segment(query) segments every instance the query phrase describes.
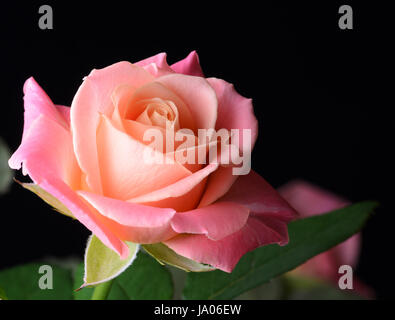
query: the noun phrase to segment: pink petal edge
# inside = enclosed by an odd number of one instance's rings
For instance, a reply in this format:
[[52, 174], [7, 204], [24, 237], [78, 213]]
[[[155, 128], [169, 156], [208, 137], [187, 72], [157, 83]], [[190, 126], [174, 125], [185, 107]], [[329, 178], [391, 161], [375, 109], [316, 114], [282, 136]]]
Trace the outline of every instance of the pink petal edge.
[[241, 257], [246, 253], [260, 246], [275, 243], [285, 245], [288, 241], [287, 223], [296, 217], [296, 211], [261, 177], [252, 170], [249, 175], [239, 177], [225, 196], [220, 199], [218, 203], [225, 201], [235, 202], [246, 207], [250, 210], [250, 215], [245, 225], [238, 231], [220, 240], [216, 241], [210, 240], [206, 235], [179, 235], [165, 242], [169, 247], [179, 254], [201, 263], [206, 263], [227, 272], [231, 272]]
[[[251, 152], [257, 138], [258, 130], [258, 124], [253, 109], [252, 100], [241, 96], [235, 89], [233, 85], [223, 80], [215, 78], [208, 78], [207, 80], [215, 91], [218, 98], [218, 113], [216, 125], [217, 130], [224, 128], [229, 130], [236, 129], [240, 130], [247, 129], [251, 129], [251, 146], [245, 145], [241, 152]], [[206, 190], [199, 204], [199, 207], [204, 207], [214, 202], [225, 194], [230, 188], [238, 177], [233, 174], [231, 167], [221, 167], [209, 177]], [[239, 138], [242, 144], [242, 130]]]
[[23, 89], [24, 95], [24, 124], [22, 142], [26, 134], [27, 135], [32, 123], [41, 115], [44, 115], [49, 118], [53, 120], [66, 128], [70, 127], [69, 126], [69, 122], [66, 122], [63, 112], [61, 107], [57, 108], [42, 88], [38, 84], [32, 76], [25, 81]]
[[100, 176], [100, 171], [97, 156], [96, 131], [99, 123], [100, 113], [111, 117], [114, 107], [111, 98], [115, 88], [122, 84], [138, 87], [155, 79], [149, 73], [142, 68], [127, 62], [123, 61], [99, 70], [93, 70], [84, 80], [77, 92], [72, 102], [70, 115], [71, 119], [71, 126], [73, 134], [73, 144], [78, 163], [82, 170], [86, 175], [86, 181], [91, 190], [100, 194], [102, 193], [102, 186]]
[[175, 72], [187, 75], [197, 76], [200, 77], [204, 77], [204, 75], [199, 62], [199, 58], [197, 52], [193, 51], [189, 53], [187, 57], [171, 65], [171, 70], [172, 68]]
[[169, 66], [167, 62], [167, 54], [163, 52], [161, 53], [160, 53], [140, 61], [139, 61], [134, 64], [142, 67], [151, 74], [155, 77], [159, 77], [164, 75], [175, 72]]
[[24, 141], [18, 149], [9, 160], [10, 167], [14, 169], [20, 169], [23, 162], [24, 173], [29, 175], [33, 181], [64, 204], [73, 214], [76, 219], [77, 219], [90, 230], [107, 246], [119, 254], [123, 258], [127, 258], [129, 249], [126, 244], [120, 240], [104, 225], [99, 220], [95, 215], [82, 201], [78, 196], [63, 180], [64, 171], [69, 172], [64, 169], [73, 165], [67, 162], [72, 161], [67, 155], [73, 155], [72, 151], [71, 134], [57, 123], [46, 117], [41, 115], [33, 123], [29, 132]]
[[241, 229], [246, 223], [249, 216], [249, 210], [244, 206], [230, 202], [219, 202], [206, 207], [180, 213], [176, 213], [171, 222], [171, 226], [177, 233], [198, 234], [203, 234], [212, 240], [219, 240], [232, 234]]

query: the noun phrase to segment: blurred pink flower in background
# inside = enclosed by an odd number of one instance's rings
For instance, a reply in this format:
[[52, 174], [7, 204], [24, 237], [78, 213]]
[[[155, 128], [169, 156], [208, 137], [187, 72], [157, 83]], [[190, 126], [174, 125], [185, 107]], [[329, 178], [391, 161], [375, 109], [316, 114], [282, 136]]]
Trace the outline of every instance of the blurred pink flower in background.
[[[341, 265], [349, 265], [355, 270], [358, 262], [361, 246], [361, 234], [358, 233], [342, 243], [331, 249], [312, 258], [302, 265], [292, 271], [293, 274], [298, 274], [304, 276], [313, 277], [338, 286], [338, 281], [342, 274], [337, 273]], [[350, 205], [349, 201], [341, 197], [319, 187], [302, 180], [293, 180], [282, 186], [277, 190], [299, 214], [300, 218], [304, 218], [329, 212]], [[374, 297], [373, 291], [354, 276], [354, 288], [355, 292], [365, 297], [370, 298]]]

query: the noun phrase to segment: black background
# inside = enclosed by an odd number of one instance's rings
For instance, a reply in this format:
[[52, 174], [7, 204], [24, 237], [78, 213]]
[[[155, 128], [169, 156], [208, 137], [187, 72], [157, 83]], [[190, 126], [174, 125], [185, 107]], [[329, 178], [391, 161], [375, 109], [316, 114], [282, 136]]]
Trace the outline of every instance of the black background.
[[[168, 62], [173, 63], [184, 57], [192, 50], [197, 50], [205, 75], [221, 78], [233, 83], [242, 95], [253, 98], [256, 113], [260, 126], [258, 141], [253, 154], [252, 167], [276, 187], [294, 178], [302, 178], [322, 186], [353, 201], [380, 200], [381, 206], [363, 231], [363, 246], [357, 274], [363, 281], [375, 289], [379, 298], [393, 298], [392, 288], [394, 267], [391, 231], [395, 220], [392, 203], [393, 179], [391, 151], [394, 121], [390, 114], [390, 100], [386, 99], [390, 82], [385, 76], [389, 71], [384, 46], [390, 39], [384, 16], [386, 9], [377, 3], [357, 3], [329, 1], [325, 4], [301, 2], [288, 4], [271, 1], [249, 2], [170, 2], [165, 3], [125, 1], [75, 3], [14, 1], [2, 4], [1, 27], [1, 93], [0, 134], [14, 152], [20, 143], [23, 123], [23, 82], [32, 75], [56, 104], [69, 105], [84, 76], [94, 68], [100, 68], [121, 60], [134, 62], [163, 51], [168, 53]], [[1, 198], [0, 243], [0, 268], [50, 256], [63, 257], [74, 255], [82, 256], [89, 232], [80, 224], [55, 213], [38, 198], [14, 183], [10, 192]], [[38, 7], [43, 4], [51, 4], [54, 15], [54, 30], [41, 30], [38, 26]], [[340, 4], [351, 4], [354, 11], [354, 30], [340, 30], [338, 26]]]

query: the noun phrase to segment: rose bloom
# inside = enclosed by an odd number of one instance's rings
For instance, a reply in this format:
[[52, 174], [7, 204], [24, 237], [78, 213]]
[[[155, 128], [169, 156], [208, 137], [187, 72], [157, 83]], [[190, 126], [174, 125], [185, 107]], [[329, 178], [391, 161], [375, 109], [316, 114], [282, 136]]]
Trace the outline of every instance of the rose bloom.
[[[340, 265], [349, 265], [354, 268], [357, 266], [361, 247], [361, 236], [359, 232], [342, 243], [325, 252], [318, 255], [309, 260], [305, 263], [292, 271], [295, 274], [316, 278], [338, 286], [338, 280], [343, 275], [338, 273]], [[302, 180], [294, 180], [278, 188], [279, 193], [297, 210], [300, 218], [305, 218], [326, 213], [335, 210], [342, 208], [350, 204], [349, 201], [324, 189]], [[366, 297], [374, 297], [373, 291], [358, 279], [354, 278], [353, 284], [356, 292]]]
[[[204, 164], [179, 163], [171, 150], [155, 151], [143, 138], [147, 129], [154, 128], [164, 133], [168, 130], [190, 129], [196, 142], [197, 129], [250, 129], [251, 145], [240, 143], [240, 154], [251, 152], [257, 136], [257, 121], [253, 112], [252, 101], [239, 95], [231, 84], [221, 79], [204, 77], [196, 52], [191, 52], [186, 58], [170, 66], [166, 63], [166, 54], [162, 53], [136, 63], [120, 62], [99, 70], [93, 70], [83, 81], [72, 101], [71, 107], [55, 105], [32, 77], [24, 84], [24, 127], [21, 145], [9, 161], [10, 168], [23, 170], [34, 182], [28, 187], [60, 211], [77, 219], [102, 241], [104, 245], [118, 253], [122, 260], [128, 256], [129, 250], [126, 241], [144, 244], [162, 243], [179, 255], [230, 273], [244, 253], [260, 246], [275, 243], [283, 245], [288, 242], [287, 223], [295, 217], [295, 212], [265, 180], [253, 171], [241, 176], [232, 174], [233, 165], [215, 161]], [[193, 145], [184, 145], [185, 149], [208, 150], [208, 145], [217, 141], [200, 141]], [[148, 147], [155, 153], [155, 157], [166, 161], [143, 161]]]

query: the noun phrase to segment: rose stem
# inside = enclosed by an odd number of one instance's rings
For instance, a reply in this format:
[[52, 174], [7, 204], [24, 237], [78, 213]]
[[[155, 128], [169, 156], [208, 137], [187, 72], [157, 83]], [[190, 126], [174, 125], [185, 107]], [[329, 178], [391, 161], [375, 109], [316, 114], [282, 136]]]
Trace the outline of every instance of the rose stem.
[[95, 287], [92, 295], [91, 300], [106, 300], [110, 291], [112, 284], [113, 280], [110, 280], [106, 282], [100, 284]]

